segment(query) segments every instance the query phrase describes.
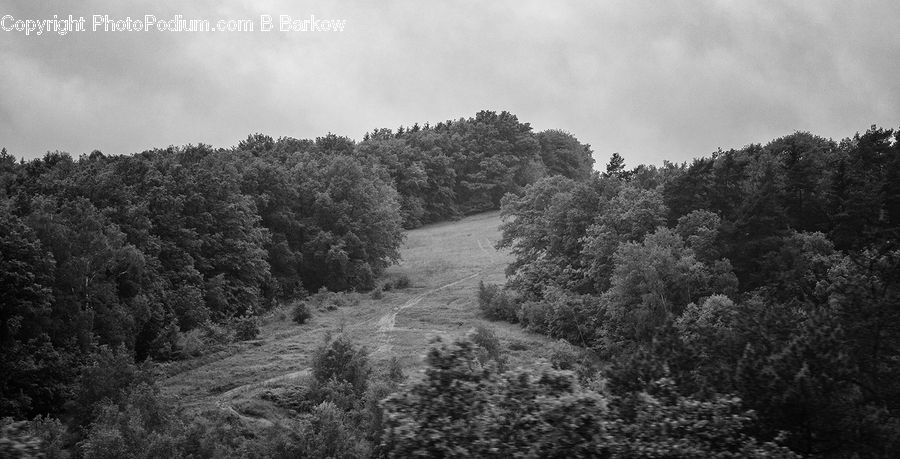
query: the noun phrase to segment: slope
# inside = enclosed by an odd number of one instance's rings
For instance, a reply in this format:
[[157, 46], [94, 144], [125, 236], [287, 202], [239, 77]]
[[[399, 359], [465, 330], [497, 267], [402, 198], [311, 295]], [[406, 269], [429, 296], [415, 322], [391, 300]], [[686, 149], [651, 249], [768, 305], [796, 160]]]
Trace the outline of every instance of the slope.
[[162, 382], [163, 393], [174, 398], [182, 409], [198, 410], [216, 407], [241, 413], [247, 420], [264, 426], [276, 422], [281, 415], [259, 398], [262, 393], [301, 383], [307, 376], [313, 350], [330, 334], [345, 333], [355, 342], [366, 346], [377, 369], [382, 368], [393, 358], [397, 358], [408, 375], [415, 379], [423, 363], [423, 357], [434, 337], [450, 340], [463, 336], [479, 325], [495, 330], [512, 367], [541, 365], [549, 352], [548, 339], [510, 324], [483, 320], [477, 304], [476, 294], [479, 281], [499, 283], [504, 281], [504, 269], [510, 260], [509, 255], [493, 248], [499, 237], [499, 213], [493, 212], [468, 217], [459, 221], [431, 225], [408, 232], [399, 264], [388, 269], [380, 282], [384, 283], [405, 276], [411, 280], [410, 288], [386, 291], [381, 299], [373, 299], [372, 295], [355, 293], [343, 294], [348, 305], [332, 310], [315, 311], [313, 317], [307, 324], [297, 325], [291, 322], [286, 311], [277, 311], [265, 319], [261, 329], [261, 339], [235, 344], [216, 354], [176, 364], [164, 369], [170, 376]]

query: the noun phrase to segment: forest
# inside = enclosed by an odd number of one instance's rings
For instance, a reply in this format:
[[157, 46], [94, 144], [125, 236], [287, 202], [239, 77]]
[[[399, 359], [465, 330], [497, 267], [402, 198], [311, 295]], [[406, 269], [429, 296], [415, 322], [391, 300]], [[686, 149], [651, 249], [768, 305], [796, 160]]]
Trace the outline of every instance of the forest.
[[[591, 148], [564, 130], [535, 131], [509, 112], [482, 111], [469, 118], [368, 132], [360, 141], [332, 134], [310, 140], [252, 134], [231, 149], [199, 145], [161, 148], [130, 155], [48, 153], [29, 162], [0, 151], [0, 457], [562, 457], [896, 457], [900, 452], [900, 151], [894, 130], [874, 127], [838, 142], [802, 132], [677, 164], [626, 166], [623, 157], [614, 153], [602, 172], [595, 171]], [[472, 294], [485, 317], [557, 339], [571, 350], [540, 375], [505, 367], [485, 336], [436, 344], [427, 353], [424, 377], [409, 383], [397, 370], [377, 379], [365, 350], [344, 338], [330, 339], [313, 352], [313, 384], [295, 398], [275, 400], [299, 413], [297, 423], [239, 436], [226, 418], [191, 419], [173, 408], [157, 389], [162, 364], [204, 358], [231, 342], [255, 339], [262, 316], [288, 304], [297, 323], [308, 320], [308, 305], [335, 292], [381, 292], [383, 271], [399, 260], [405, 230], [499, 208], [504, 220], [499, 248], [513, 253], [506, 284], [484, 284]]]

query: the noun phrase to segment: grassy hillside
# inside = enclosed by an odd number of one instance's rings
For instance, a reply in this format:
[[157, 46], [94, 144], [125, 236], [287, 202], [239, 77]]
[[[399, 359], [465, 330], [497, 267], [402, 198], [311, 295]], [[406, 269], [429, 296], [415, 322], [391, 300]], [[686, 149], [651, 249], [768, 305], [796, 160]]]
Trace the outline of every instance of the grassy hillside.
[[265, 320], [258, 340], [237, 344], [214, 355], [176, 364], [166, 369], [172, 375], [161, 382], [164, 394], [176, 397], [183, 410], [198, 410], [216, 407], [241, 414], [247, 422], [264, 425], [277, 421], [287, 414], [260, 397], [265, 392], [275, 393], [305, 381], [312, 353], [328, 334], [347, 333], [356, 343], [366, 346], [377, 368], [382, 370], [393, 357], [398, 358], [408, 376], [416, 379], [423, 364], [422, 357], [435, 337], [450, 339], [464, 335], [481, 324], [493, 328], [501, 342], [512, 367], [541, 365], [549, 350], [547, 337], [526, 332], [517, 326], [499, 322], [488, 322], [481, 317], [475, 296], [479, 281], [502, 282], [509, 255], [493, 248], [499, 237], [499, 213], [493, 212], [473, 216], [454, 222], [435, 224], [408, 232], [402, 251], [402, 262], [387, 271], [381, 283], [406, 276], [412, 281], [409, 288], [386, 291], [381, 299], [374, 299], [368, 294], [345, 293], [342, 299], [349, 304], [330, 311], [315, 311], [312, 320], [301, 326], [290, 321], [289, 311], [277, 311]]

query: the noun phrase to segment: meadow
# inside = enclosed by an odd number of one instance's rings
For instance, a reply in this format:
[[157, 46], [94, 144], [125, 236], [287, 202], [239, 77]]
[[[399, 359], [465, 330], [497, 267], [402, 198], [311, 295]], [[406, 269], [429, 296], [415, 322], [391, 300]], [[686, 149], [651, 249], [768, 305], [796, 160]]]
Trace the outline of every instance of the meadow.
[[214, 407], [238, 413], [248, 425], [266, 426], [288, 419], [291, 414], [263, 398], [263, 394], [278, 394], [309, 382], [312, 353], [329, 335], [345, 334], [353, 342], [366, 348], [376, 371], [384, 371], [392, 358], [397, 358], [410, 382], [420, 379], [424, 356], [436, 338], [449, 342], [463, 337], [481, 325], [494, 330], [503, 348], [510, 367], [549, 367], [550, 339], [510, 323], [486, 321], [481, 315], [476, 296], [479, 282], [503, 283], [504, 269], [511, 259], [508, 253], [494, 249], [499, 237], [499, 212], [488, 212], [451, 222], [439, 223], [408, 231], [401, 249], [401, 261], [387, 270], [378, 283], [389, 283], [406, 276], [411, 283], [408, 288], [385, 291], [381, 299], [373, 299], [371, 294], [348, 292], [332, 295], [341, 306], [314, 311], [312, 319], [303, 325], [293, 324], [286, 309], [277, 309], [263, 318], [258, 339], [234, 344], [215, 354], [163, 365], [163, 370], [171, 375], [159, 382], [164, 395], [172, 397], [178, 407], [186, 412], [207, 410]]

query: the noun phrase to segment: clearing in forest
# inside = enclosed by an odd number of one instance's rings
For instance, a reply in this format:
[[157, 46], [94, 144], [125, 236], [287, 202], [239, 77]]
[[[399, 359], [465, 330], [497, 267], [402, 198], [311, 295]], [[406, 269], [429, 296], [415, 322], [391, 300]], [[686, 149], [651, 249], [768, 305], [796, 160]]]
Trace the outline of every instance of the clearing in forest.
[[206, 409], [214, 407], [238, 412], [249, 421], [267, 426], [281, 416], [273, 406], [258, 397], [265, 391], [273, 391], [303, 382], [308, 377], [311, 355], [328, 334], [346, 333], [357, 344], [366, 346], [377, 371], [393, 357], [399, 359], [407, 375], [415, 379], [424, 365], [423, 358], [435, 336], [449, 341], [462, 336], [481, 324], [495, 330], [511, 367], [539, 365], [549, 352], [548, 339], [508, 323], [486, 321], [481, 315], [477, 302], [478, 282], [501, 283], [505, 281], [504, 270], [511, 259], [507, 253], [495, 251], [494, 246], [500, 237], [498, 211], [468, 217], [458, 221], [435, 224], [409, 231], [401, 252], [402, 258], [399, 264], [388, 269], [379, 284], [407, 276], [412, 283], [409, 288], [386, 291], [380, 300], [365, 293], [344, 294], [355, 304], [328, 311], [314, 311], [312, 319], [302, 326], [290, 321], [290, 311], [277, 311], [263, 320], [259, 339], [235, 344], [218, 353], [172, 364], [164, 370], [170, 375], [161, 382], [164, 394], [175, 398], [179, 407], [186, 409]]

